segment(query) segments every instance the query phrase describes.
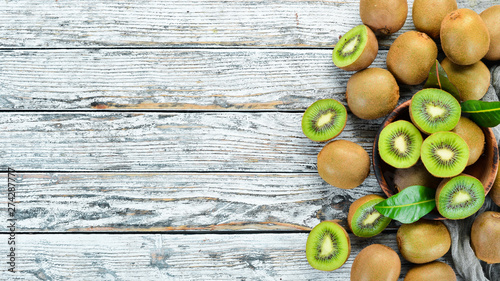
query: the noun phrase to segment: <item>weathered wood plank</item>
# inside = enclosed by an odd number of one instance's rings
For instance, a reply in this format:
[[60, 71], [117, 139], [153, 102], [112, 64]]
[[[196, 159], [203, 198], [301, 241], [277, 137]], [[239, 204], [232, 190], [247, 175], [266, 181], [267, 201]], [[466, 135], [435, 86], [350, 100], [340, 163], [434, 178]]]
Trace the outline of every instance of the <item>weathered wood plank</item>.
[[[42, 113], [2, 112], [0, 116], [0, 154], [2, 158], [0, 169], [6, 171], [8, 167], [21, 171], [189, 171], [219, 171], [276, 172], [315, 172], [316, 157], [324, 144], [311, 142], [302, 134], [301, 123], [302, 113], [139, 113], [105, 112], [71, 113]], [[346, 127], [339, 138], [346, 139], [359, 143], [371, 154], [374, 137], [382, 120], [362, 120], [350, 115]]]
[[[118, 174], [98, 173], [16, 173], [12, 175], [15, 190], [16, 220], [17, 231], [29, 232], [38, 231], [188, 231], [196, 230], [211, 231], [254, 230], [264, 231], [283, 230], [309, 230], [321, 221], [339, 219], [346, 226], [346, 218], [350, 204], [355, 200], [367, 194], [383, 194], [372, 174], [361, 186], [351, 190], [345, 190], [333, 187], [324, 182], [316, 173], [306, 174], [231, 174], [219, 173], [215, 174], [199, 173], [122, 173]], [[6, 188], [0, 188], [0, 221], [6, 221], [8, 215], [6, 199], [8, 195]], [[1, 174], [0, 181], [7, 184], [7, 174]], [[0, 231], [8, 231], [7, 224], [0, 224]]]
[[[303, 1], [299, 0], [247, 1], [196, 0], [188, 1], [167, 0], [157, 1], [69, 0], [55, 1], [12, 0], [0, 2], [0, 29], [2, 30], [0, 44], [3, 48], [47, 48], [126, 46], [139, 46], [152, 47], [175, 46], [183, 47], [198, 46], [214, 47], [231, 46], [274, 47], [332, 47], [343, 33], [362, 22], [359, 16], [359, 1]], [[458, 0], [458, 7], [463, 8], [471, 8], [479, 12], [499, 1], [474, 0]], [[395, 37], [403, 32], [414, 29], [411, 14], [412, 1], [410, 0], [408, 15], [405, 25], [395, 36], [380, 40], [381, 45], [389, 45]]]
[[[305, 256], [306, 233], [298, 234], [210, 235], [164, 235], [158, 234], [108, 235], [104, 234], [86, 235], [16, 235], [16, 242], [16, 274], [7, 273], [7, 264], [2, 262], [2, 275], [13, 280], [146, 280], [191, 280], [333, 280], [344, 281], [349, 279], [352, 263], [357, 254], [365, 247], [374, 243], [384, 244], [397, 251], [395, 234], [381, 234], [370, 239], [362, 239], [351, 236], [352, 250], [348, 261], [340, 268], [332, 272], [323, 272], [310, 267]], [[401, 281], [411, 265], [402, 258], [402, 266]], [[8, 253], [7, 243], [0, 243], [1, 255]], [[439, 259], [453, 266], [449, 254]], [[1, 234], [0, 239], [7, 241], [7, 235]]]
[[[0, 75], [2, 79], [0, 86], [0, 109], [59, 110], [100, 108], [134, 110], [151, 109], [174, 110], [281, 110], [303, 110], [316, 100], [322, 98], [334, 98], [345, 101], [345, 89], [347, 81], [353, 72], [347, 72], [335, 67], [331, 59], [331, 50], [192, 50], [74, 50], [0, 51]], [[385, 61], [387, 51], [380, 51], [372, 67], [386, 68]], [[410, 95], [410, 91], [406, 90], [402, 94]]]

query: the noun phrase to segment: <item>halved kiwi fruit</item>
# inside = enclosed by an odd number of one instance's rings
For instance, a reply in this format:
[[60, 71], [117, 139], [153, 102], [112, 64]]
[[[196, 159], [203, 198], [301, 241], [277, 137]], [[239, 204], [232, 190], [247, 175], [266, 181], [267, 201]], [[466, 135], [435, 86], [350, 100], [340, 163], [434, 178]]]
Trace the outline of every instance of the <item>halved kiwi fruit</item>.
[[467, 164], [469, 156], [469, 149], [465, 140], [455, 133], [451, 132], [438, 132], [431, 135], [424, 140], [421, 147], [421, 161], [429, 172], [436, 177], [446, 178], [455, 176], [461, 173], [465, 168]]
[[435, 198], [438, 211], [443, 217], [450, 219], [462, 219], [470, 216], [478, 211], [484, 203], [485, 197], [485, 192], [482, 183], [476, 178], [469, 175], [462, 174], [452, 178], [444, 179], [440, 184], [436, 192], [436, 196]]
[[383, 231], [391, 221], [391, 219], [380, 214], [374, 207], [375, 205], [384, 200], [384, 198], [378, 195], [370, 194], [360, 198], [351, 204], [348, 215], [348, 224], [354, 235], [361, 237], [371, 237], [376, 235]]
[[302, 119], [302, 129], [305, 136], [314, 141], [327, 141], [332, 139], [339, 135], [345, 127], [347, 118], [347, 110], [339, 101], [332, 99], [323, 99], [315, 102], [308, 107], [305, 112]]
[[358, 25], [343, 35], [335, 46], [332, 55], [332, 59], [335, 65], [340, 68], [347, 71], [357, 71], [368, 67], [374, 60], [378, 52], [378, 42], [376, 37], [372, 30], [367, 25]]
[[342, 266], [350, 256], [351, 246], [349, 237], [345, 229], [337, 223], [333, 221], [323, 221], [314, 227], [309, 234], [306, 244], [306, 256], [309, 263], [315, 269], [326, 271], [332, 271]]
[[418, 160], [420, 156], [420, 152], [423, 139], [419, 130], [410, 122], [403, 120], [399, 120], [389, 124], [383, 128], [379, 135], [378, 146], [380, 157], [388, 164], [397, 168], [407, 168], [413, 166]]
[[411, 100], [409, 112], [411, 119], [415, 126], [425, 133], [430, 134], [441, 131], [448, 131], [454, 128], [459, 121], [461, 114], [461, 107], [459, 103], [451, 94], [439, 89], [427, 88], [415, 93]]

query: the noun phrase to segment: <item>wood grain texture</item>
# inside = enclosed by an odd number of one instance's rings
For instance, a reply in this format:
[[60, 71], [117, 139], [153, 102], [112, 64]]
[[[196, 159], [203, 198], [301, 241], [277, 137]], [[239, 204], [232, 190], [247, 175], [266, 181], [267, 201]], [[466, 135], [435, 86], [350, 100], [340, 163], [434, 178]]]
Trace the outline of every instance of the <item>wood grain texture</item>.
[[[372, 174], [360, 187], [350, 190], [345, 190], [333, 187], [324, 182], [317, 173], [307, 174], [233, 174], [219, 173], [215, 174], [199, 173], [124, 173], [117, 174], [99, 173], [28, 173], [16, 172], [15, 176], [17, 231], [23, 232], [42, 231], [116, 231], [120, 232], [135, 231], [242, 231], [309, 230], [323, 220], [341, 219], [344, 226], [350, 204], [355, 200], [367, 194], [383, 194]], [[0, 221], [7, 219], [7, 204], [4, 199], [0, 199]], [[0, 198], [7, 198], [7, 189], [3, 187], [0, 191]], [[0, 231], [8, 231], [7, 224], [0, 224]], [[0, 177], [0, 182], [7, 182], [6, 173]]]
[[[122, 113], [97, 112], [81, 113], [42, 113], [2, 112], [0, 116], [0, 154], [2, 158], [0, 169], [4, 171], [9, 167], [19, 171], [183, 171], [191, 172], [204, 171], [286, 172], [316, 172], [316, 158], [324, 143], [313, 143], [303, 135], [301, 127], [302, 113]], [[362, 120], [350, 115], [345, 129], [338, 138], [351, 140], [361, 145], [371, 154], [374, 137], [382, 120]]]
[[[155, 1], [72, 0], [56, 1], [11, 0], [0, 3], [0, 28], [2, 32], [0, 46], [7, 48], [56, 48], [77, 47], [81, 48], [114, 46], [137, 47], [159, 47], [168, 46], [187, 47], [198, 46], [219, 48], [224, 46], [279, 47], [331, 47], [337, 42], [339, 37], [355, 26], [362, 23], [359, 14], [359, 0], [341, 1], [274, 0], [270, 1], [247, 0], [243, 1], [202, 0], [188, 1], [167, 0]], [[458, 0], [458, 8], [470, 8], [480, 12], [499, 1], [473, 0]], [[397, 35], [414, 28], [411, 16], [412, 1], [410, 0], [407, 20], [403, 28], [393, 36], [380, 40], [380, 44], [388, 46]]]
[[[348, 261], [340, 268], [331, 272], [325, 272], [314, 269], [308, 264], [305, 255], [305, 248], [307, 233], [301, 234], [263, 234], [241, 235], [166, 235], [156, 234], [108, 235], [104, 234], [84, 235], [79, 234], [67, 235], [18, 235], [16, 239], [17, 253], [17, 273], [9, 276], [7, 272], [1, 274], [11, 280], [331, 280], [344, 281], [349, 279], [351, 265], [356, 255], [366, 246], [375, 243], [387, 245], [397, 251], [395, 234], [381, 234], [368, 240], [351, 236], [352, 251]], [[401, 281], [411, 265], [402, 258]], [[453, 265], [449, 254], [439, 260]], [[7, 251], [7, 243], [1, 243], [0, 249], [3, 254]], [[1, 234], [0, 239], [7, 242], [7, 235]]]
[[[335, 67], [331, 59], [331, 50], [201, 50], [107, 50], [35, 50], [0, 51], [0, 109], [11, 110], [67, 110], [110, 109], [139, 110], [158, 109], [171, 111], [180, 110], [254, 111], [259, 110], [303, 110], [320, 98], [334, 98], [344, 101], [347, 81], [353, 72], [347, 72]], [[372, 67], [386, 68], [385, 61], [387, 51], [380, 51]], [[411, 89], [404, 88], [402, 95], [411, 96]]]

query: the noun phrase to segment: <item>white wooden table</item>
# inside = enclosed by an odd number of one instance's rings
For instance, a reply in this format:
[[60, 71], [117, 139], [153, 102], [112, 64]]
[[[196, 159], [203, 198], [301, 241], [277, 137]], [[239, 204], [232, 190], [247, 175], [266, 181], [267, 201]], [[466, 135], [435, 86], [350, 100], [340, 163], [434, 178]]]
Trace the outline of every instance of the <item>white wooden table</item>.
[[[397, 249], [395, 240], [396, 222], [375, 238], [363, 239], [351, 235], [352, 253], [346, 264], [335, 272], [321, 272], [310, 267], [305, 257], [305, 243], [309, 230], [323, 220], [340, 219], [344, 226], [350, 203], [368, 193], [382, 194], [373, 174], [359, 187], [352, 190], [341, 190], [324, 183], [316, 172], [316, 156], [324, 144], [311, 142], [301, 132], [300, 121], [304, 110], [317, 99], [334, 98], [345, 104], [345, 84], [352, 73], [335, 68], [331, 60], [331, 51], [340, 36], [359, 23], [358, 1], [246, 0], [137, 1], [131, 0], [7, 0], [0, 3], [0, 252], [0, 280], [348, 280], [353, 258], [368, 244], [381, 243]], [[371, 153], [372, 141], [383, 119], [364, 121], [349, 113], [347, 126], [339, 138], [355, 141]], [[15, 170], [15, 273], [8, 272], [9, 237], [7, 176], [9, 168]], [[414, 29], [409, 0], [409, 16], [403, 29], [391, 37], [379, 41], [381, 49], [372, 67], [384, 67], [388, 47], [399, 34]], [[457, 5], [479, 12], [500, 1], [460, 0]], [[401, 85], [401, 103], [423, 86], [411, 87]], [[411, 264], [403, 260], [401, 281]], [[450, 254], [439, 260], [451, 263]]]

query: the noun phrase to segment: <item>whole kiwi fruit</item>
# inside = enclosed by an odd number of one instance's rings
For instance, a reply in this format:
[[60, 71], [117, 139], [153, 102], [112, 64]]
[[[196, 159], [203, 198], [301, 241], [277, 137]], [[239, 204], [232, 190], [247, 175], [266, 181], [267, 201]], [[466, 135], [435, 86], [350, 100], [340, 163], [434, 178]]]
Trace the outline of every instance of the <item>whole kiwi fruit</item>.
[[401, 270], [401, 261], [397, 253], [390, 247], [380, 244], [373, 244], [364, 248], [356, 257], [353, 262], [351, 270], [350, 279], [352, 281], [360, 281], [373, 280], [382, 281], [380, 280], [389, 281], [394, 281], [398, 280]]
[[440, 221], [431, 221], [422, 219], [418, 221], [410, 224], [404, 224], [397, 230], [397, 243], [400, 252], [405, 259], [413, 263], [420, 264], [431, 262], [441, 257], [449, 251], [451, 244], [451, 236], [446, 226]]
[[435, 40], [438, 40], [439, 38], [441, 23], [445, 16], [452, 11], [457, 10], [457, 4], [456, 0], [415, 0], [413, 4], [412, 11], [412, 16], [413, 22], [417, 30], [425, 33]]
[[386, 62], [388, 70], [390, 71], [399, 82], [409, 85], [416, 85], [422, 83], [427, 79], [430, 69], [436, 61], [438, 50], [435, 43], [427, 34], [416, 31], [409, 31], [398, 36], [391, 46], [388, 52]]
[[441, 65], [445, 71], [450, 81], [458, 89], [461, 101], [474, 100], [480, 100], [486, 93], [490, 85], [491, 74], [487, 66], [481, 61], [475, 63], [470, 65], [459, 65], [454, 63], [448, 58], [444, 58], [441, 63]]
[[342, 266], [346, 262], [350, 255], [351, 249], [350, 239], [344, 228], [335, 221], [323, 221], [314, 227], [309, 234], [306, 243], [306, 258], [311, 266], [316, 269], [326, 271], [332, 271]]
[[488, 194], [495, 204], [500, 207], [500, 173], [497, 172], [495, 180], [493, 185]]
[[456, 281], [456, 275], [453, 269], [447, 264], [439, 261], [435, 261], [430, 263], [421, 265], [417, 265], [411, 268], [407, 273], [403, 281]]
[[490, 264], [495, 263], [500, 263], [500, 212], [486, 211], [478, 216], [474, 221], [471, 230], [471, 245], [477, 257], [477, 258]]
[[394, 175], [394, 185], [399, 192], [410, 186], [419, 185], [431, 188], [436, 189], [441, 181], [441, 179], [433, 176], [429, 173], [421, 161], [411, 167], [403, 169], [396, 169]]
[[400, 97], [399, 92], [399, 87], [393, 75], [387, 70], [380, 68], [368, 68], [353, 74], [348, 81], [347, 85], [346, 94], [347, 103], [349, 108], [353, 114], [362, 119], [376, 119], [385, 116], [394, 110]]
[[320, 177], [328, 183], [333, 186], [344, 189], [351, 189], [357, 187], [365, 180], [369, 173], [370, 169], [370, 159], [368, 153], [359, 145], [353, 142], [345, 140], [335, 140], [325, 145], [319, 153], [317, 157], [317, 167]]
[[467, 144], [469, 148], [469, 156], [467, 166], [474, 164], [479, 158], [482, 154], [485, 146], [485, 136], [481, 128], [477, 124], [466, 117], [461, 116], [458, 123], [452, 131], [454, 132], [463, 138]]
[[489, 50], [484, 57], [485, 59], [493, 61], [500, 60], [500, 5], [495, 5], [488, 8], [479, 14], [484, 22], [488, 29], [490, 36], [490, 43]]
[[489, 49], [490, 41], [489, 33], [487, 27], [482, 19], [475, 11], [465, 8], [464, 8], [453, 11], [445, 16], [441, 24], [440, 35], [442, 49], [447, 57], [456, 64], [463, 65], [470, 65], [476, 63], [485, 56]]
[[387, 0], [383, 1], [377, 0], [360, 0], [359, 10], [361, 19], [364, 24], [368, 26], [374, 31], [376, 35], [380, 35], [384, 36], [392, 34], [401, 29], [406, 20], [408, 11], [408, 5], [406, 0]]

